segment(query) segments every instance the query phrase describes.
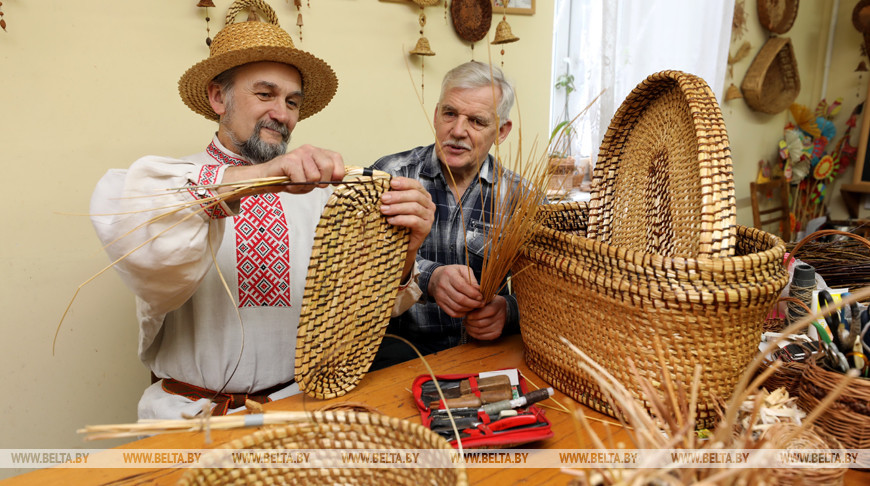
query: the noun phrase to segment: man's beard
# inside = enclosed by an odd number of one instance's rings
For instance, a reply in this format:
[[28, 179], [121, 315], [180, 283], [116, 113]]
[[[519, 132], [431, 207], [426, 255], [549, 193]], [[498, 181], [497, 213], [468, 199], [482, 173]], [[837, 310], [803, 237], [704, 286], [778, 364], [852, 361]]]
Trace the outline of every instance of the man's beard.
[[[273, 159], [285, 153], [290, 139], [290, 132], [286, 126], [271, 120], [259, 120], [255, 126], [251, 136], [243, 142], [239, 141], [233, 132], [226, 130], [235, 146], [239, 148], [240, 154], [252, 162], [257, 163], [262, 163]], [[260, 138], [260, 131], [264, 128], [271, 129], [281, 134], [283, 140], [278, 143], [270, 143], [265, 141]]]

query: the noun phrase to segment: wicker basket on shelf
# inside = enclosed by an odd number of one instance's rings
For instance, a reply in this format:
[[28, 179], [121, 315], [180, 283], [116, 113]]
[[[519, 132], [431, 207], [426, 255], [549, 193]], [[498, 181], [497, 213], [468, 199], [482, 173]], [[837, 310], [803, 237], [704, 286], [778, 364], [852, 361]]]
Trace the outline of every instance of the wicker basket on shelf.
[[[421, 425], [385, 415], [353, 412], [313, 412], [310, 422], [267, 428], [223, 445], [202, 458], [202, 463], [210, 467], [189, 470], [180, 480], [179, 485], [318, 484], [380, 485], [385, 484], [414, 485], [421, 484], [466, 486], [469, 482], [463, 465], [452, 466], [449, 459], [454, 450], [445, 439]], [[383, 467], [335, 467], [334, 453], [321, 463], [313, 453], [302, 467], [282, 467], [236, 466], [231, 455], [220, 450], [238, 450], [242, 449], [284, 451], [305, 450], [312, 451], [359, 450], [388, 452], [406, 450], [443, 450], [445, 456], [436, 458], [435, 465], [445, 461], [448, 467]]]

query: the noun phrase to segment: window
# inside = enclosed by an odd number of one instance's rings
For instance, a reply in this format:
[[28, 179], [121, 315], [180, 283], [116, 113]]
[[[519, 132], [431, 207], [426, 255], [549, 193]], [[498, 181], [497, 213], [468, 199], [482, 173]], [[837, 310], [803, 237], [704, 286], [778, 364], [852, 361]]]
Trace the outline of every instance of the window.
[[[703, 77], [721, 102], [723, 96], [734, 0], [556, 0], [554, 26], [553, 65], [551, 108], [551, 130], [563, 120], [571, 119], [579, 113], [606, 88], [603, 94], [574, 125], [575, 132], [570, 149], [575, 158], [595, 157], [599, 145], [614, 113], [633, 88], [649, 75], [664, 70], [679, 70]], [[566, 90], [554, 87], [561, 76], [573, 76], [573, 91], [566, 96]]]

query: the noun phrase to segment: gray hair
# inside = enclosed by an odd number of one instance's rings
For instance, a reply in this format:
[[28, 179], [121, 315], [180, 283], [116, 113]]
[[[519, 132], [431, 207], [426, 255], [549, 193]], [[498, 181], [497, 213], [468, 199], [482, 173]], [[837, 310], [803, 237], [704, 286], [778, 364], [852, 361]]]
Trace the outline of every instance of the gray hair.
[[454, 68], [447, 73], [442, 82], [439, 105], [447, 92], [453, 89], [473, 89], [495, 85], [500, 88], [501, 96], [496, 109], [500, 126], [510, 120], [509, 116], [515, 99], [513, 87], [498, 67], [489, 65], [478, 61], [469, 61]]

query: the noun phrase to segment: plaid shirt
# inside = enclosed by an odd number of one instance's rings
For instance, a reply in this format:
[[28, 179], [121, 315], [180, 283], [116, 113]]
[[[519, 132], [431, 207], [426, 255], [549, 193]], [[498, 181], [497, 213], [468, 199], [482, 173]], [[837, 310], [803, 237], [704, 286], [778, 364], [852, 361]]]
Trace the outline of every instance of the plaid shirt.
[[[444, 175], [433, 144], [384, 157], [375, 162], [371, 167], [394, 175], [418, 180], [431, 195], [436, 208], [430, 233], [420, 248], [416, 258], [421, 273], [418, 281], [423, 294], [421, 300], [402, 315], [392, 319], [388, 331], [406, 338], [426, 354], [461, 344], [463, 330], [462, 319], [449, 317], [428, 294], [429, 280], [434, 270], [441, 265], [466, 264], [466, 244], [470, 266], [479, 282], [482, 267], [486, 233], [489, 226], [491, 201], [493, 190], [494, 157], [490, 154], [481, 166], [479, 179], [475, 177], [461, 198], [461, 207], [456, 201]], [[507, 301], [507, 314], [503, 335], [519, 331], [519, 313], [515, 296], [508, 294], [506, 287], [500, 293]], [[509, 188], [522, 180], [519, 176], [508, 170], [502, 170], [501, 188]]]

